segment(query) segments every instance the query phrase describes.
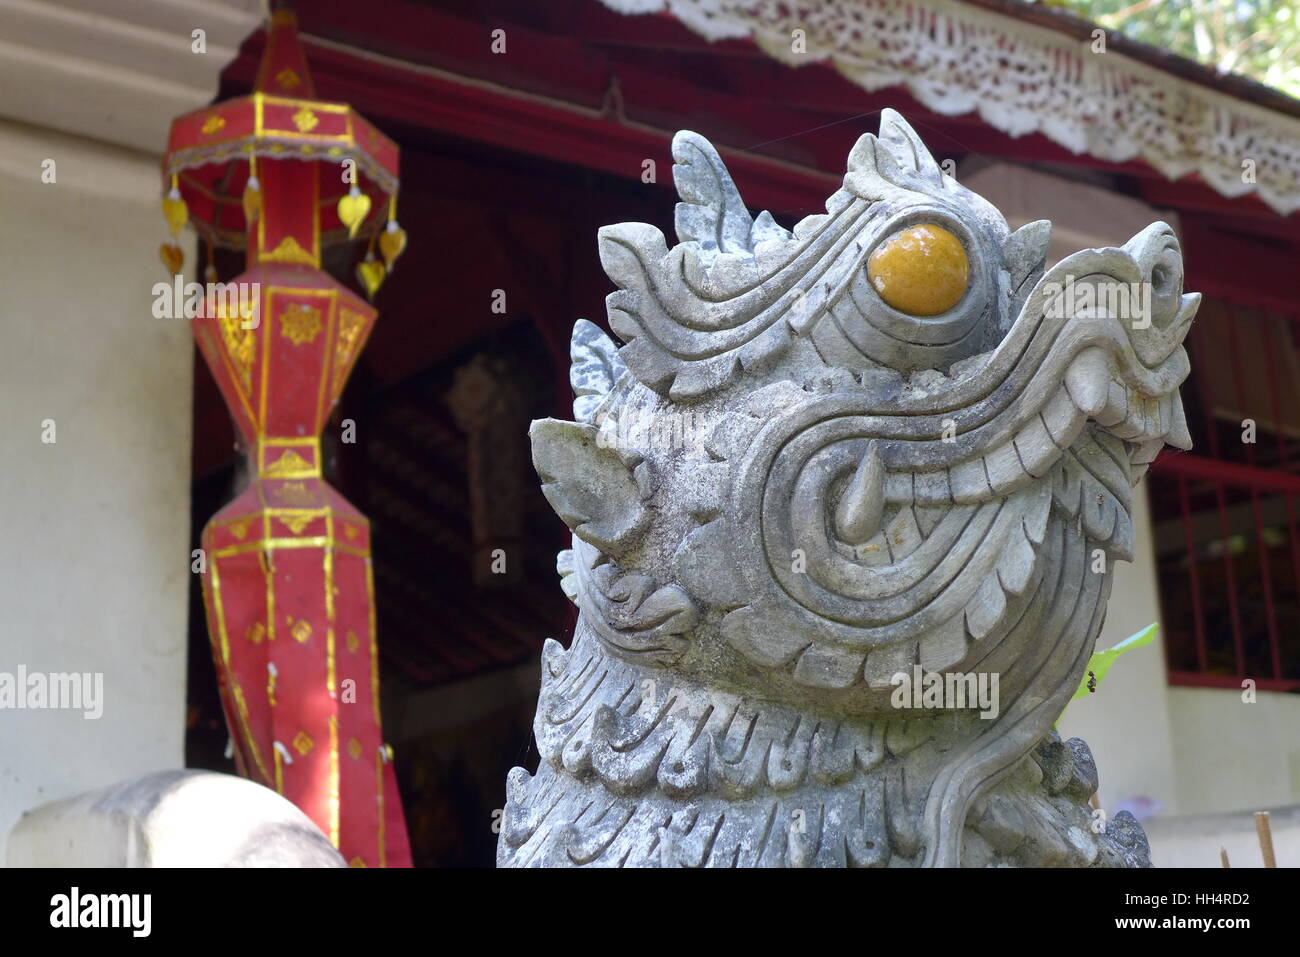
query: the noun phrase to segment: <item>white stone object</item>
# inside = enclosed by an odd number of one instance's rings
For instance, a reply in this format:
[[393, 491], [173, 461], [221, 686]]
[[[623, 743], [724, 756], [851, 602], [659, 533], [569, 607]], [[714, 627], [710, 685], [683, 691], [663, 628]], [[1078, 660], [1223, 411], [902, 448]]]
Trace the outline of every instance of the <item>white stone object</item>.
[[9, 834], [6, 863], [11, 867], [345, 867], [344, 861], [317, 826], [297, 807], [270, 789], [245, 779], [229, 775], [191, 770], [168, 770], [133, 778], [100, 790], [40, 806], [24, 815]]

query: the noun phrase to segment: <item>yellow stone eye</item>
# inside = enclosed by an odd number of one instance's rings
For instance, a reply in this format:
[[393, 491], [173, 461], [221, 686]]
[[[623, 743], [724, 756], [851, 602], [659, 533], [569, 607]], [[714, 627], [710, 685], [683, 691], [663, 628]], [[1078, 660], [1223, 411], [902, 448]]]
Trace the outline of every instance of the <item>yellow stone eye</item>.
[[962, 243], [949, 231], [935, 225], [917, 225], [904, 230], [875, 248], [867, 263], [868, 277], [874, 289], [888, 305], [906, 314], [917, 316], [933, 316], [948, 311], [962, 299], [969, 282], [969, 261]]

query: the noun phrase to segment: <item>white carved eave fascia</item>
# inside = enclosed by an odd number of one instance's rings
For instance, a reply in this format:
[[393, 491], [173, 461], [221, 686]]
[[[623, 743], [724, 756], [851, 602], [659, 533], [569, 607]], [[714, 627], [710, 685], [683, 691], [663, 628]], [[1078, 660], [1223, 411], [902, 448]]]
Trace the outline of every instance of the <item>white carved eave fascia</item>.
[[[1196, 172], [1219, 193], [1232, 198], [1253, 192], [1283, 216], [1300, 207], [1300, 120], [1187, 80], [1117, 52], [1093, 53], [1086, 42], [1051, 29], [954, 0], [600, 0], [623, 15], [667, 12], [707, 40], [750, 38], [770, 56], [793, 67], [827, 61], [848, 80], [869, 91], [902, 85], [927, 108], [949, 116], [975, 111], [989, 125], [1015, 137], [1038, 131], [1071, 151], [1114, 163], [1140, 158], [1172, 180]], [[805, 30], [806, 52], [793, 52], [792, 30]], [[1253, 169], [1254, 181], [1243, 175], [1243, 163]]]
[[[262, 0], [0, 0], [0, 117], [75, 134], [153, 153], [162, 153], [172, 118], [213, 101], [222, 69], [234, 58], [242, 41], [259, 25], [263, 12]], [[206, 53], [191, 52], [195, 29], [205, 30]]]

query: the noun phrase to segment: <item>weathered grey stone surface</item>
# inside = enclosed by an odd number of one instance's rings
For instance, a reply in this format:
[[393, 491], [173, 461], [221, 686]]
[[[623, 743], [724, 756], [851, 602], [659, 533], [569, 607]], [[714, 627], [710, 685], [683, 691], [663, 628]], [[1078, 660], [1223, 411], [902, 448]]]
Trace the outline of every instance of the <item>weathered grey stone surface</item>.
[[[548, 500], [575, 535], [558, 562], [563, 588], [582, 610], [572, 648], [548, 641], [534, 728], [541, 759], [536, 775], [513, 770], [498, 851], [499, 865], [722, 866], [1145, 866], [1150, 857], [1140, 824], [1125, 814], [1098, 830], [1089, 803], [1097, 770], [1083, 741], [1061, 742], [1050, 729], [1079, 683], [1102, 623], [1115, 559], [1132, 560], [1131, 488], [1164, 443], [1190, 446], [1177, 388], [1189, 373], [1183, 342], [1200, 297], [1183, 294], [1180, 249], [1170, 227], [1157, 222], [1120, 248], [1081, 251], [1043, 273], [1050, 224], [1037, 222], [1011, 233], [997, 210], [944, 174], [901, 116], [885, 110], [879, 136], [865, 135], [851, 153], [843, 188], [788, 233], [764, 213], [752, 219], [715, 150], [695, 133], [675, 137], [678, 245], [647, 224], [621, 224], [600, 230], [601, 262], [619, 289], [608, 298], [609, 322], [622, 347], [582, 320], [573, 335], [575, 421], [539, 420], [532, 428], [534, 462]], [[922, 318], [889, 307], [868, 278], [867, 260], [879, 244], [918, 223], [939, 226], [958, 238], [970, 266], [966, 292], [949, 311]], [[997, 678], [996, 716], [967, 702], [923, 700], [921, 708], [895, 708], [897, 674]], [[1135, 314], [1108, 291], [1120, 284], [1151, 293], [1149, 312]]]
[[231, 775], [192, 770], [165, 770], [129, 779], [102, 789], [44, 805], [27, 812], [13, 828], [8, 841], [7, 866], [14, 867], [345, 867], [344, 861], [329, 840], [303, 812], [276, 792], [250, 781]]

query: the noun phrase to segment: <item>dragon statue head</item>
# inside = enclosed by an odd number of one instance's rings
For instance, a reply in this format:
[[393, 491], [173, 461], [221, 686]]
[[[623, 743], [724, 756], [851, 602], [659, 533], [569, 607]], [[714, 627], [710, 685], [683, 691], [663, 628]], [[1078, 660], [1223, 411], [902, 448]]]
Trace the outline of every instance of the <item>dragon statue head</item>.
[[1041, 220], [1012, 231], [997, 209], [944, 173], [906, 121], [886, 109], [877, 135], [865, 134], [851, 151], [842, 189], [788, 232], [766, 212], [752, 218], [714, 147], [693, 132], [674, 138], [677, 246], [650, 224], [624, 223], [599, 230], [600, 261], [618, 289], [607, 298], [609, 326], [623, 346], [582, 320], [572, 335], [574, 421], [540, 420], [532, 425], [533, 459], [548, 501], [573, 532], [573, 547], [559, 555], [560, 584], [581, 609], [572, 647], [547, 642], [535, 728], [542, 763], [536, 775], [513, 771], [498, 856], [501, 865], [614, 864], [941, 866], [994, 864], [1141, 865], [1150, 859], [1140, 825], [1123, 813], [1099, 829], [1089, 804], [1097, 771], [1083, 741], [1061, 741], [1051, 728], [1079, 683], [1103, 621], [1115, 559], [1132, 560], [1131, 488], [1164, 444], [1191, 446], [1177, 389], [1190, 370], [1183, 343], [1200, 298], [1183, 292], [1180, 245], [1169, 225], [1155, 223], [1118, 248], [1082, 250], [1045, 271], [1050, 224]]

